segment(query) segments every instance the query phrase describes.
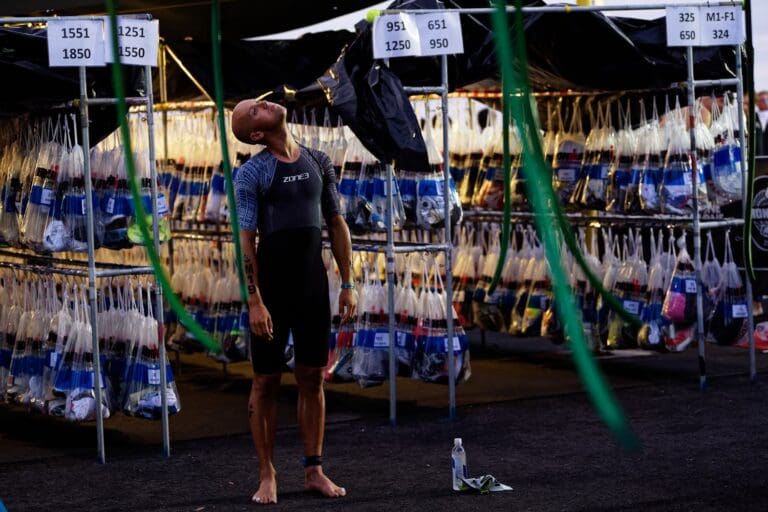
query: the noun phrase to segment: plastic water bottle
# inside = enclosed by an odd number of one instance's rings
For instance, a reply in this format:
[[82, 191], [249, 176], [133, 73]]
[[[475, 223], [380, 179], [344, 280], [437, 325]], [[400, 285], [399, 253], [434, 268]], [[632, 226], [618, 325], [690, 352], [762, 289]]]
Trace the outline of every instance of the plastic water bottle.
[[454, 445], [451, 453], [452, 471], [452, 484], [453, 490], [458, 491], [462, 489], [464, 485], [461, 479], [468, 477], [466, 459], [466, 453], [463, 447], [461, 438], [454, 438]]

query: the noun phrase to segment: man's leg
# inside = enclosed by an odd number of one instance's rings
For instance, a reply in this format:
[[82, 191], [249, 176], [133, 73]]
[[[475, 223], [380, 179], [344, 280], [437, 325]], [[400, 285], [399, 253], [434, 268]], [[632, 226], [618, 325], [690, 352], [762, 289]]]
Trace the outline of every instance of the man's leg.
[[[298, 405], [298, 419], [304, 442], [304, 456], [311, 462], [319, 462], [322, 452], [325, 422], [325, 401], [323, 387], [323, 374], [324, 368], [316, 368], [303, 366], [296, 364], [295, 373], [299, 392]], [[313, 464], [305, 467], [305, 487], [310, 490], [317, 491], [327, 497], [340, 497], [346, 495], [346, 491], [332, 482], [323, 472], [321, 464]]]
[[260, 482], [259, 488], [252, 498], [254, 502], [265, 504], [270, 503], [277, 503], [277, 496], [276, 473], [273, 463], [273, 452], [277, 422], [277, 395], [281, 378], [281, 373], [274, 374], [254, 374], [248, 407], [249, 422], [252, 435], [259, 460], [260, 472], [259, 476]]

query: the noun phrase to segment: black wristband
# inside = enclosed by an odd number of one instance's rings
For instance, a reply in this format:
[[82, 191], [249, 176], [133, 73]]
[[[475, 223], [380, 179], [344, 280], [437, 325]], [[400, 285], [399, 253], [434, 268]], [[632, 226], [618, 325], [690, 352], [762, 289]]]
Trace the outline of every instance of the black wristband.
[[303, 465], [305, 468], [313, 466], [318, 466], [322, 465], [322, 457], [320, 456], [305, 456], [302, 461]]

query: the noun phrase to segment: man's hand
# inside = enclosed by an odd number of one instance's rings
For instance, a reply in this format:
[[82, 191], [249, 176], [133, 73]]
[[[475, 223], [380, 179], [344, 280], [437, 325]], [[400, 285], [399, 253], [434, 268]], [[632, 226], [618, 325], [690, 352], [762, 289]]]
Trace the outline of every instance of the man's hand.
[[249, 318], [250, 328], [254, 335], [271, 341], [273, 338], [273, 328], [271, 316], [267, 309], [263, 303], [249, 305]]
[[341, 289], [339, 296], [339, 311], [342, 317], [342, 323], [345, 323], [349, 321], [355, 316], [358, 298], [357, 293], [354, 289]]

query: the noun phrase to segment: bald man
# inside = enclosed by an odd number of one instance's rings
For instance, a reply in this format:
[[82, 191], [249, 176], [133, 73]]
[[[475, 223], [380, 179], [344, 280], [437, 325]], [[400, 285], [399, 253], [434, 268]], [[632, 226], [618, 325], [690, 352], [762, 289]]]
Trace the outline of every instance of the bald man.
[[[260, 485], [252, 500], [260, 504], [277, 503], [277, 475], [272, 461], [277, 419], [277, 392], [279, 387], [285, 348], [290, 331], [294, 341], [295, 374], [298, 390], [298, 419], [304, 443], [304, 464], [305, 487], [328, 497], [343, 497], [347, 492], [322, 473], [322, 456], [325, 416], [323, 377], [328, 355], [328, 340], [331, 322], [328, 283], [321, 255], [321, 218], [325, 220], [334, 257], [338, 265], [343, 282], [339, 300], [339, 310], [346, 322], [354, 315], [357, 301], [351, 274], [351, 244], [349, 230], [339, 211], [334, 168], [328, 156], [322, 152], [299, 145], [287, 129], [285, 107], [266, 101], [248, 100], [239, 103], [232, 113], [232, 130], [238, 140], [250, 144], [262, 144], [266, 148], [241, 166], [235, 182], [236, 201], [249, 297], [252, 361], [254, 373], [249, 403], [249, 422], [260, 465]], [[256, 247], [257, 231], [259, 236], [258, 251]]]

